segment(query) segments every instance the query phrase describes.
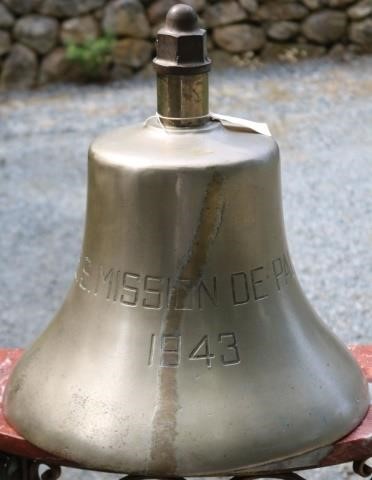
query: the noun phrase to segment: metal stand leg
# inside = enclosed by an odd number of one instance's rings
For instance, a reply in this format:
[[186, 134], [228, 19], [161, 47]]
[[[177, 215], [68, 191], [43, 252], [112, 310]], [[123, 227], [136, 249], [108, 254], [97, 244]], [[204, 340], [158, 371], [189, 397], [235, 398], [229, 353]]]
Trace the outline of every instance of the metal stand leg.
[[[16, 456], [0, 453], [0, 480], [57, 480], [61, 474], [61, 467], [53, 465], [48, 465], [44, 463]], [[44, 465], [48, 468], [44, 472], [40, 474], [40, 465]]]
[[368, 458], [367, 459], [360, 461], [355, 461], [353, 464], [353, 469], [355, 473], [362, 477], [367, 477], [371, 476], [371, 480], [372, 480], [372, 468], [371, 466], [367, 464]]
[[[51, 465], [35, 460], [29, 459], [0, 452], [0, 480], [58, 480], [61, 474], [61, 467], [56, 465]], [[252, 480], [265, 479], [288, 480], [306, 480], [302, 476], [294, 472], [286, 472], [276, 473], [274, 472], [270, 474], [267, 473], [254, 475], [236, 476], [230, 478], [230, 480]], [[368, 459], [353, 462], [353, 469], [356, 474], [364, 478], [372, 476], [372, 467], [367, 464]], [[120, 480], [186, 480], [186, 477], [163, 477], [165, 478], [128, 475], [120, 478]], [[40, 466], [48, 467], [40, 474]]]

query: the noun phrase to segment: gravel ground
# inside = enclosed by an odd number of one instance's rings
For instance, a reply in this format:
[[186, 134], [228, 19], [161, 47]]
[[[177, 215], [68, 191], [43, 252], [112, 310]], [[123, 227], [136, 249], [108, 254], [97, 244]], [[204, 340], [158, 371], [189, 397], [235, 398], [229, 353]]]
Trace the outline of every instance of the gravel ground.
[[[286, 226], [294, 265], [308, 297], [328, 325], [346, 342], [372, 342], [372, 57], [364, 57], [345, 64], [334, 63], [329, 60], [318, 60], [292, 66], [268, 66], [255, 71], [230, 69], [215, 72], [212, 79], [211, 102], [214, 111], [268, 122], [281, 147], [282, 161], [283, 195]], [[155, 106], [154, 79], [142, 76], [126, 82], [107, 86], [59, 86], [32, 92], [3, 95], [0, 101], [0, 345], [10, 347], [27, 345], [45, 326], [63, 299], [77, 263], [82, 237], [86, 188], [86, 154], [90, 141], [99, 133], [117, 126], [142, 120], [153, 113]], [[345, 478], [351, 474], [349, 467], [305, 473], [308, 478], [325, 480], [341, 475]], [[87, 479], [95, 474], [72, 471], [70, 477]]]

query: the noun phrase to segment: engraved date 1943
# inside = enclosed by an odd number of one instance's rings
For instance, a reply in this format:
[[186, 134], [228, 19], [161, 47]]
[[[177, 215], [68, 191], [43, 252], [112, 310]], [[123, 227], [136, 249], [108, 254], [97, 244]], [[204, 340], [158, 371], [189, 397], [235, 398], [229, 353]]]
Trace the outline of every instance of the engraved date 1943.
[[[187, 351], [183, 352], [181, 335], [170, 335], [166, 334], [158, 336], [154, 334], [150, 336], [148, 360], [148, 366], [152, 367], [158, 358], [160, 367], [178, 367], [183, 360], [198, 361], [204, 363], [207, 368], [211, 368], [215, 361], [224, 366], [231, 366], [240, 364], [240, 354], [235, 333], [231, 332], [218, 333], [215, 338], [210, 335], [205, 335], [198, 339], [192, 348]], [[221, 352], [220, 354], [213, 353], [217, 350]]]

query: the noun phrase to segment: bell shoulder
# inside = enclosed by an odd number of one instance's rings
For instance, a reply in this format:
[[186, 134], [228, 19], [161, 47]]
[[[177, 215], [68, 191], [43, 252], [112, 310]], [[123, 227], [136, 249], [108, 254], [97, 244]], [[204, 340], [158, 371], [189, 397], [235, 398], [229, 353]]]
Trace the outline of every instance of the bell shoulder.
[[226, 167], [239, 164], [253, 163], [262, 166], [279, 162], [279, 149], [274, 137], [240, 130], [226, 128], [218, 122], [211, 122], [206, 127], [197, 129], [167, 129], [145, 123], [119, 128], [106, 133], [96, 138], [92, 143], [89, 149], [89, 161], [95, 164], [120, 167], [137, 170], [148, 169], [203, 169], [213, 167]]

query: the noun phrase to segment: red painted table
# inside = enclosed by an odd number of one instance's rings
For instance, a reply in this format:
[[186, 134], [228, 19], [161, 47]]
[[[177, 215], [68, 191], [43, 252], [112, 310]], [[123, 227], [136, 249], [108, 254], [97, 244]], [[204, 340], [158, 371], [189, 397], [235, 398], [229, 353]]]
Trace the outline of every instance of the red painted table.
[[[264, 467], [260, 476], [264, 476], [266, 472], [281, 472], [335, 465], [354, 461], [354, 467], [358, 473], [364, 476], [370, 476], [372, 471], [362, 462], [372, 456], [372, 404], [362, 424], [350, 434], [331, 446], [320, 449], [315, 452], [298, 457], [287, 463], [274, 463]], [[0, 451], [9, 454], [2, 457], [10, 459], [14, 457], [23, 459], [30, 464], [29, 460], [36, 465], [43, 463], [50, 465], [64, 465], [75, 466], [65, 460], [57, 458], [37, 448], [18, 435], [6, 421], [3, 414], [3, 396], [6, 384], [12, 369], [23, 352], [19, 349], [0, 349]], [[368, 381], [372, 384], [372, 345], [350, 345], [350, 350], [359, 363]], [[37, 478], [38, 473], [12, 477], [7, 474], [1, 476], [1, 461], [0, 464], [0, 479], [24, 479]], [[53, 469], [44, 478], [51, 480], [58, 477], [59, 470]], [[293, 473], [276, 475], [280, 478], [302, 478]], [[266, 476], [271, 476], [267, 473]]]

